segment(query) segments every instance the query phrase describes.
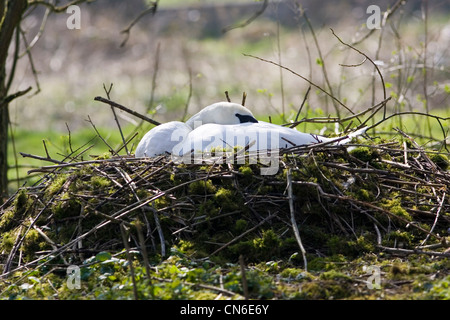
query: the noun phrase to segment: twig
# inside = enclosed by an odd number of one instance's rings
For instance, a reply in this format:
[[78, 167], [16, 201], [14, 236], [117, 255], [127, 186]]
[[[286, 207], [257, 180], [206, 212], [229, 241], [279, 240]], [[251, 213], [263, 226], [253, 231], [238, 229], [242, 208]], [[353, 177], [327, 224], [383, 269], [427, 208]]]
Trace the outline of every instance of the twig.
[[[435, 215], [435, 219], [432, 226], [430, 230], [430, 233], [433, 232], [434, 228], [435, 228], [438, 221], [439, 216], [442, 209], [445, 201], [446, 193], [444, 192], [440, 201], [439, 198], [437, 198], [439, 206], [438, 205], [438, 209]], [[421, 242], [420, 246], [423, 246], [425, 243], [429, 238], [430, 234], [427, 234], [426, 238]]]
[[243, 286], [244, 296], [247, 301], [249, 298], [248, 285], [246, 277], [246, 273], [245, 269], [244, 258], [242, 254], [239, 257], [239, 262], [240, 266], [242, 283]]
[[123, 30], [120, 32], [125, 34], [125, 38], [120, 45], [120, 47], [124, 47], [129, 38], [131, 28], [144, 16], [149, 13], [152, 13], [153, 16], [156, 12], [159, 0], [157, 0], [152, 3], [150, 7], [143, 11]]
[[154, 218], [156, 226], [160, 240], [161, 252], [161, 256], [164, 257], [166, 256], [166, 252], [165, 241], [164, 235], [162, 230], [158, 215], [159, 213], [157, 209], [152, 208]]
[[[388, 19], [391, 17], [400, 6], [405, 4], [408, 1], [406, 0], [397, 0], [397, 2], [389, 9], [384, 13], [383, 22], [382, 20], [381, 26], [383, 27]], [[377, 29], [373, 28], [375, 29], [372, 29], [365, 35], [358, 40], [352, 42], [352, 44], [353, 46], [358, 44], [362, 42], [374, 33]]]
[[[323, 58], [319, 44], [319, 43], [315, 34], [314, 28], [313, 28], [309, 19], [306, 14], [306, 12], [303, 12], [303, 15], [312, 35], [315, 44], [319, 57], [322, 69], [322, 72], [327, 86], [331, 96], [334, 96], [333, 90], [331, 84], [329, 80], [325, 63], [325, 61]], [[333, 99], [332, 101], [338, 117], [340, 117], [340, 113], [338, 108], [336, 104], [337, 99]]]
[[188, 67], [189, 81], [189, 91], [188, 96], [186, 101], [184, 110], [183, 115], [181, 118], [181, 121], [184, 121], [187, 115], [187, 112], [189, 107], [190, 101], [192, 97], [193, 92], [192, 81], [192, 71], [190, 67]]
[[242, 106], [245, 106], [247, 95], [247, 93], [245, 92], [243, 92], [242, 101]]
[[[334, 96], [322, 88], [318, 85], [314, 83], [310, 80], [296, 72], [289, 68], [284, 66], [282, 66], [275, 62], [262, 58], [252, 55], [243, 53], [245, 54], [242, 54], [247, 57], [249, 57], [257, 59], [261, 61], [269, 63], [284, 69], [299, 77], [307, 82], [311, 85], [318, 89], [330, 97], [343, 107], [352, 114], [356, 114], [338, 99]], [[360, 123], [361, 121], [357, 118]]]
[[67, 8], [73, 5], [77, 5], [84, 2], [89, 3], [89, 2], [93, 2], [96, 0], [75, 0], [61, 6], [56, 6], [44, 0], [29, 0], [28, 4], [29, 6], [34, 5], [43, 5], [51, 9], [53, 12], [58, 13], [67, 10]]
[[[38, 94], [41, 91], [40, 86], [38, 75], [38, 73], [35, 67], [34, 61], [30, 50], [26, 50], [25, 52], [28, 58], [32, 72], [36, 86], [36, 90], [34, 94]], [[22, 34], [22, 38], [24, 42], [26, 47], [28, 47], [28, 43], [24, 31], [20, 30], [21, 34]]]
[[111, 101], [108, 99], [103, 98], [99, 96], [98, 96], [94, 98], [95, 101], [99, 101], [108, 104], [113, 107], [118, 108], [135, 116], [152, 124], [157, 125], [159, 125], [162, 124], [152, 119], [140, 114], [139, 113], [128, 108], [115, 102]]
[[[286, 118], [285, 111], [285, 100], [283, 74], [283, 70], [280, 66], [279, 70], [280, 88], [281, 99], [282, 119], [284, 123]], [[280, 23], [278, 18], [277, 20], [277, 34], [276, 32], [277, 38], [277, 53], [278, 61], [279, 65], [282, 65], [281, 53], [280, 34]]]
[[128, 242], [126, 233], [125, 228], [122, 223], [121, 225], [120, 223], [120, 229], [124, 246], [125, 248], [126, 254], [128, 261], [130, 269], [130, 275], [132, 280], [133, 286], [133, 291], [135, 300], [138, 300], [138, 295], [134, 270], [133, 261], [130, 252], [130, 247]]
[[65, 125], [66, 123], [66, 127], [68, 131], [68, 138], [69, 148], [72, 155], [74, 152], [72, 148], [71, 133], [68, 123], [66, 121]]
[[[110, 106], [114, 117], [114, 119], [118, 127], [123, 143], [123, 147], [124, 147], [127, 154], [129, 155], [129, 153], [125, 139], [123, 133], [120, 123], [117, 117], [117, 115], [113, 106]], [[108, 99], [110, 100], [110, 94], [113, 87], [113, 83], [111, 83], [109, 89], [106, 88], [105, 84], [103, 84], [103, 87]]]
[[294, 233], [296, 239], [303, 257], [305, 271], [307, 271], [307, 265], [306, 252], [302, 243], [302, 242], [295, 217], [294, 203], [293, 202], [292, 179], [291, 168], [288, 168], [287, 178], [287, 182], [288, 196], [290, 213], [291, 223]]
[[149, 101], [147, 107], [147, 113], [153, 108], [154, 100], [155, 93], [157, 85], [157, 77], [159, 69], [160, 55], [160, 49], [161, 45], [159, 41], [157, 44], [155, 56], [153, 72], [151, 85], [151, 89]]
[[[423, 73], [423, 84], [424, 100], [426, 113], [429, 113], [430, 109], [429, 103], [428, 86], [428, 79], [427, 60], [428, 38], [428, 0], [424, 0], [422, 3], [422, 14], [424, 22], [424, 29], [423, 52], [423, 66], [424, 64], [422, 75]], [[427, 118], [427, 123], [430, 137], [432, 135], [432, 130], [429, 118]]]
[[411, 254], [423, 254], [435, 256], [450, 257], [450, 252], [446, 252], [428, 251], [421, 250], [415, 249], [409, 249], [395, 248], [379, 245], [378, 247], [383, 250], [391, 252], [391, 253], [404, 255]]
[[97, 129], [95, 125], [92, 121], [89, 115], [88, 116], [88, 120], [87, 120], [91, 125], [94, 129], [98, 136], [105, 144], [109, 149], [110, 152], [116, 154], [118, 157], [118, 155], [115, 151], [107, 142], [101, 135]]
[[135, 132], [123, 145], [115, 152], [119, 153], [122, 149], [123, 148], [131, 142], [139, 133], [137, 132]]
[[228, 102], [231, 102], [231, 100], [229, 96], [229, 92], [227, 91], [225, 91], [225, 95]]
[[27, 89], [19, 91], [4, 98], [1, 104], [8, 104], [15, 99], [28, 93], [32, 88], [31, 86], [27, 88]]
[[150, 267], [148, 259], [147, 249], [146, 248], [145, 241], [142, 229], [142, 223], [137, 218], [136, 223], [136, 228], [138, 236], [141, 252], [144, 263], [145, 268], [147, 277], [150, 281], [151, 278], [150, 273]]
[[259, 10], [254, 13], [251, 17], [244, 22], [233, 26], [228, 26], [224, 28], [223, 28], [222, 32], [225, 33], [231, 30], [238, 28], [242, 28], [248, 25], [257, 18], [264, 13], [269, 3], [269, 1], [268, 0], [264, 0], [264, 2]]
[[294, 123], [290, 125], [290, 128], [293, 128], [297, 126], [298, 125], [297, 120], [298, 122], [298, 118], [303, 108], [305, 103], [306, 103], [309, 93], [311, 89], [311, 85], [309, 85], [307, 90], [305, 94], [304, 98], [298, 111], [295, 118]]
[[[380, 77], [382, 85], [383, 93], [383, 100], [386, 101], [387, 97], [385, 84], [384, 79], [381, 72], [378, 67], [370, 57], [369, 57], [364, 53], [358, 49], [351, 45], [346, 43], [340, 39], [341, 38], [337, 36], [332, 28], [330, 28], [331, 31], [334, 36], [344, 45], [352, 49], [362, 55], [368, 60], [370, 61], [377, 71]], [[384, 114], [383, 118], [387, 117], [386, 116], [386, 106], [384, 109]]]
[[47, 157], [42, 157], [34, 155], [28, 154], [21, 152], [19, 152], [21, 156], [27, 158], [31, 158], [39, 160], [51, 162], [59, 164], [65, 164], [67, 163], [58, 160], [52, 159], [47, 155]]
[[13, 81], [15, 76], [16, 69], [17, 63], [19, 59], [20, 41], [20, 27], [16, 27], [15, 42], [13, 59], [11, 67], [9, 72], [9, 76], [5, 87], [4, 92], [7, 93], [9, 92]]
[[359, 63], [355, 64], [339, 64], [340, 66], [347, 67], [357, 67], [363, 65], [367, 59], [368, 58], [364, 57], [363, 61]]

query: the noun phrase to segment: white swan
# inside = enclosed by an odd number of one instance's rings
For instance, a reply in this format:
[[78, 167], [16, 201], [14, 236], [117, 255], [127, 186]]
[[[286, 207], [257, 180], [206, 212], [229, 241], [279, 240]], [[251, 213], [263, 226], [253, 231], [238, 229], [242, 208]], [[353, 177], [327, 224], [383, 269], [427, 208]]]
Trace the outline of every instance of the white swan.
[[135, 152], [135, 157], [153, 157], [165, 154], [171, 154], [176, 145], [183, 141], [191, 131], [191, 128], [183, 122], [177, 121], [171, 121], [157, 126], [148, 131], [141, 140], [138, 145]]
[[241, 105], [227, 102], [219, 102], [206, 107], [192, 117], [185, 123], [178, 121], [172, 121], [155, 127], [146, 133], [138, 145], [134, 157], [152, 157], [168, 153], [177, 156], [188, 155], [193, 151], [209, 151], [213, 148], [231, 148], [237, 146], [244, 147], [255, 141], [248, 151], [271, 150], [315, 143], [336, 141], [337, 144], [343, 144], [348, 142], [354, 137], [364, 133], [366, 128], [361, 129], [349, 135], [345, 138], [331, 138], [300, 132], [294, 129], [256, 120], [250, 110]]
[[193, 129], [205, 124], [210, 123], [226, 125], [238, 124], [245, 123], [256, 123], [258, 122], [250, 110], [243, 106], [235, 103], [227, 102], [220, 102], [212, 104], [206, 107], [186, 121], [186, 124]]
[[[272, 150], [323, 142], [331, 142], [336, 141], [336, 144], [344, 144], [350, 142], [352, 138], [362, 134], [367, 130], [364, 128], [352, 133], [345, 137], [329, 138], [317, 135], [300, 132], [295, 129], [260, 121], [257, 123], [245, 123], [233, 125], [229, 125], [207, 124], [200, 126], [188, 133], [187, 137], [180, 144], [176, 145], [173, 151], [175, 155], [182, 155], [193, 151], [209, 151], [213, 148], [220, 148], [229, 149], [238, 146], [244, 147], [249, 145], [249, 151]], [[256, 142], [250, 146], [252, 141]]]
[[136, 149], [135, 157], [152, 157], [168, 153], [171, 154], [175, 146], [186, 137], [193, 128], [209, 123], [222, 124], [258, 123], [250, 110], [239, 104], [226, 102], [218, 102], [206, 107], [186, 121], [186, 123], [178, 121], [173, 121], [156, 126], [146, 133], [139, 143]]

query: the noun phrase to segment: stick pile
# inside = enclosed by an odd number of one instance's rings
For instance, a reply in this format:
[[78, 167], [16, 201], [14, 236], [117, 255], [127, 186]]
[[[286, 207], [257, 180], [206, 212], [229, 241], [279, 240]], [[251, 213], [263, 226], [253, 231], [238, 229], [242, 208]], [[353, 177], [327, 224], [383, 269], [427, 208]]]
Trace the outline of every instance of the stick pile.
[[[132, 249], [148, 252], [153, 255], [167, 256], [169, 248], [182, 240], [192, 242], [199, 257], [212, 257], [220, 255], [230, 259], [242, 255], [258, 260], [269, 255], [284, 259], [296, 251], [302, 253], [305, 270], [308, 255], [330, 253], [331, 239], [347, 239], [340, 242], [343, 253], [349, 253], [345, 243], [356, 242], [362, 251], [387, 251], [393, 254], [409, 254], [418, 253], [439, 256], [450, 256], [447, 240], [450, 217], [450, 202], [449, 197], [450, 175], [446, 158], [437, 152], [425, 152], [409, 138], [404, 143], [396, 142], [358, 144], [343, 146], [317, 145], [280, 150], [278, 174], [272, 175], [259, 175], [260, 164], [246, 164], [226, 163], [176, 164], [169, 156], [143, 160], [128, 157], [72, 162], [49, 161], [55, 164], [34, 170], [42, 174], [42, 180], [34, 186], [21, 189], [0, 207], [0, 267], [3, 274], [25, 267], [32, 267], [44, 262], [68, 264], [83, 260], [100, 251], [122, 251], [125, 246], [120, 232], [126, 230]], [[261, 245], [262, 250], [255, 253], [256, 244], [270, 228], [275, 242]], [[237, 153], [235, 159], [246, 156], [244, 152]]]

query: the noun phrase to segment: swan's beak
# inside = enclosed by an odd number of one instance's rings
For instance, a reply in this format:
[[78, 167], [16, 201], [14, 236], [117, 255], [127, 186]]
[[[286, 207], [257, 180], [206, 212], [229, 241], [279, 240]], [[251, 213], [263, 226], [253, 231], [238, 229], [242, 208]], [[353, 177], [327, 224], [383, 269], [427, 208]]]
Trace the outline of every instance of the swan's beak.
[[240, 123], [247, 123], [249, 122], [254, 123], [258, 123], [258, 120], [253, 117], [249, 115], [242, 115], [238, 113], [236, 113], [235, 116], [239, 118]]

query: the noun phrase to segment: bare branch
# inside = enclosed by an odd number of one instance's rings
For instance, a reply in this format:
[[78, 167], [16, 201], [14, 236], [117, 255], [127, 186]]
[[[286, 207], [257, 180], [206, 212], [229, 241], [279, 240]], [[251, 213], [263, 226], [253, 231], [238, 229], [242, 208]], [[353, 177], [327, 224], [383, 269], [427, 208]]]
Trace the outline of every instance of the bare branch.
[[253, 16], [252, 16], [244, 22], [233, 26], [228, 26], [224, 28], [223, 28], [222, 32], [225, 33], [231, 30], [238, 28], [242, 28], [248, 25], [261, 15], [262, 15], [268, 6], [269, 3], [268, 0], [264, 0], [264, 2], [260, 9], [256, 12], [255, 12]]
[[[338, 99], [334, 96], [310, 80], [296, 72], [289, 68], [281, 65], [277, 63], [270, 60], [264, 59], [259, 57], [244, 53], [243, 55], [247, 57], [251, 57], [265, 62], [270, 63], [284, 69], [301, 78], [307, 82], [311, 85], [323, 92], [334, 100], [352, 114], [356, 114]], [[360, 123], [362, 122], [357, 118]]]
[[69, 7], [73, 5], [77, 5], [85, 2], [88, 3], [96, 1], [97, 0], [75, 0], [66, 4], [67, 5], [57, 6], [51, 3], [47, 2], [43, 0], [29, 0], [28, 4], [29, 6], [34, 5], [42, 5], [47, 7], [51, 9], [53, 12], [58, 13], [65, 11]]
[[[380, 77], [382, 83], [383, 93], [383, 100], [386, 100], [387, 98], [386, 89], [384, 79], [380, 70], [373, 60], [364, 53], [358, 49], [353, 46], [348, 44], [344, 42], [337, 36], [332, 28], [330, 28], [331, 31], [334, 36], [344, 45], [354, 50], [365, 57], [365, 58], [371, 62], [376, 69]], [[384, 118], [386, 115], [386, 106], [384, 103]]]
[[94, 100], [102, 102], [108, 104], [113, 107], [118, 108], [135, 116], [139, 118], [155, 125], [159, 125], [162, 124], [158, 122], [139, 113], [124, 106], [112, 101], [108, 99], [103, 98], [103, 97], [98, 96], [94, 98]]
[[131, 29], [139, 20], [147, 14], [151, 12], [153, 16], [156, 12], [159, 0], [157, 0], [153, 2], [153, 3], [150, 7], [140, 13], [125, 29], [120, 32], [124, 34], [125, 34], [125, 38], [122, 42], [120, 46], [120, 47], [124, 47], [129, 38]]

